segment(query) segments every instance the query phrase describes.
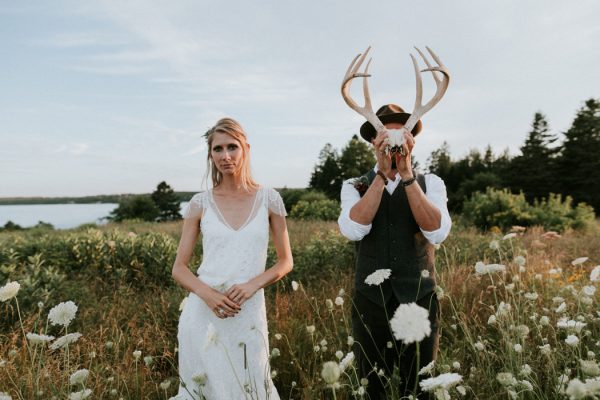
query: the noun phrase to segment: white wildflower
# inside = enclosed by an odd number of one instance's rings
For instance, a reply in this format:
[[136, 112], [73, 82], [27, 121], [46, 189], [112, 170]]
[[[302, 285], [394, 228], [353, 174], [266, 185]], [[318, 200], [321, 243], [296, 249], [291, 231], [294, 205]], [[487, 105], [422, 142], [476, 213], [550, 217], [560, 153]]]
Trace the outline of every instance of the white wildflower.
[[466, 394], [466, 388], [464, 386], [460, 385], [456, 387], [456, 391], [462, 396], [465, 396]]
[[276, 340], [280, 340], [282, 339], [282, 335], [280, 333], [276, 333], [274, 336]]
[[574, 266], [582, 264], [588, 260], [588, 257], [579, 257], [572, 261], [571, 264]]
[[530, 331], [528, 326], [523, 324], [515, 327], [514, 326], [514, 331], [518, 337], [525, 338], [528, 336], [529, 332]]
[[31, 344], [33, 345], [46, 343], [51, 341], [55, 339], [55, 337], [46, 335], [33, 333], [30, 332], [26, 334], [26, 337]]
[[479, 341], [474, 344], [475, 349], [479, 350], [477, 351], [481, 351], [485, 350], [485, 345], [481, 342]]
[[535, 300], [539, 297], [538, 293], [534, 292], [528, 292], [524, 294], [524, 297], [528, 300], [534, 301]]
[[509, 315], [512, 308], [511, 304], [501, 301], [496, 312], [496, 316], [498, 317], [502, 317], [507, 316]]
[[459, 362], [455, 361], [454, 363], [453, 361], [452, 368], [456, 370], [460, 370], [461, 366], [461, 364]]
[[564, 302], [563, 302], [556, 308], [555, 312], [558, 313], [562, 313], [566, 311], [567, 307], [566, 303]]
[[338, 360], [340, 360], [344, 357], [344, 353], [340, 350], [339, 350], [335, 352], [335, 355]]
[[326, 299], [325, 303], [327, 308], [327, 309], [332, 310], [334, 308], [334, 304], [332, 300], [330, 299]]
[[83, 385], [87, 379], [89, 375], [89, 370], [87, 369], [81, 369], [77, 371], [70, 375], [70, 377], [69, 381], [71, 385]]
[[497, 264], [484, 264], [483, 262], [479, 261], [478, 261], [475, 266], [475, 270], [477, 275], [481, 275], [490, 274], [498, 272], [504, 272], [507, 270], [506, 269], [505, 265]]
[[500, 248], [500, 243], [496, 240], [492, 240], [489, 245], [489, 248], [493, 250], [499, 250]]
[[153, 357], [149, 355], [143, 358], [143, 360], [146, 366], [149, 367], [151, 366], [153, 362]]
[[503, 236], [502, 240], [506, 240], [511, 239], [517, 236], [517, 234], [513, 232], [514, 233], [509, 233]]
[[72, 343], [76, 342], [82, 335], [82, 334], [81, 334], [77, 332], [73, 333], [70, 333], [65, 335], [58, 338], [50, 345], [50, 350], [54, 350], [65, 347]]
[[326, 339], [322, 339], [324, 340], [321, 340], [320, 345], [323, 347], [328, 345], [328, 343]]
[[275, 358], [279, 356], [281, 355], [279, 354], [281, 354], [279, 349], [275, 347], [271, 351], [271, 358]]
[[599, 282], [600, 280], [600, 265], [598, 265], [591, 271], [590, 276], [590, 280], [593, 282]]
[[556, 296], [552, 298], [553, 303], [560, 303], [564, 302], [564, 298], [559, 296]]
[[570, 331], [577, 332], [579, 333], [587, 324], [583, 322], [572, 320], [566, 320], [566, 318], [561, 318], [557, 323], [557, 327], [561, 329], [565, 329]]
[[78, 309], [77, 305], [72, 301], [65, 302], [61, 302], [49, 311], [48, 318], [52, 325], [61, 325], [67, 327], [72, 321], [75, 317], [76, 313]]
[[20, 284], [18, 282], [14, 281], [12, 282], [8, 282], [7, 284], [0, 288], [0, 302], [5, 302], [15, 297], [17, 294], [20, 288]]
[[518, 382], [522, 388], [527, 391], [533, 391], [533, 386], [530, 381], [524, 380], [522, 380]]
[[343, 298], [338, 296], [338, 297], [335, 298], [335, 304], [339, 306], [342, 306], [344, 304], [344, 300]]
[[391, 328], [395, 338], [398, 340], [402, 340], [406, 345], [414, 342], [419, 342], [431, 334], [431, 326], [428, 317], [429, 312], [424, 308], [419, 306], [415, 303], [399, 305], [393, 317], [390, 321]]
[[580, 362], [581, 369], [584, 374], [588, 376], [594, 377], [600, 375], [600, 368], [598, 364], [595, 360], [579, 360]]
[[545, 344], [545, 345], [538, 346], [539, 349], [542, 354], [547, 356], [551, 354], [552, 350], [550, 345], [549, 344]]
[[520, 255], [518, 256], [516, 256], [513, 261], [519, 266], [522, 267], [526, 264], [526, 258]]
[[164, 390], [166, 390], [170, 387], [171, 383], [171, 381], [167, 379], [160, 383], [160, 388]]
[[435, 391], [439, 389], [443, 389], [447, 390], [462, 381], [462, 376], [457, 373], [445, 373], [432, 378], [429, 378], [419, 382], [419, 384], [423, 391], [430, 392]]
[[424, 279], [429, 277], [430, 275], [429, 271], [425, 269], [421, 271], [421, 278], [425, 278]]
[[579, 342], [579, 338], [575, 335], [568, 335], [565, 341], [566, 344], [573, 347], [577, 346]]
[[348, 346], [352, 346], [354, 344], [354, 340], [353, 336], [348, 336], [347, 340], [347, 344]]
[[497, 374], [496, 378], [499, 383], [504, 386], [515, 386], [517, 383], [517, 381], [513, 374], [509, 372], [501, 372]]
[[338, 364], [332, 361], [329, 361], [324, 363], [321, 373], [322, 377], [327, 384], [332, 385], [336, 383], [339, 379], [341, 374], [341, 370]]
[[513, 350], [517, 353], [521, 353], [523, 349], [521, 344], [517, 344], [519, 343], [513, 345]]
[[529, 364], [524, 364], [521, 369], [519, 373], [521, 376], [525, 376], [526, 377], [530, 375], [533, 372], [532, 369]]
[[374, 272], [368, 276], [367, 277], [364, 282], [369, 285], [379, 285], [389, 278], [391, 274], [391, 269], [379, 269]]
[[316, 329], [314, 325], [310, 325], [306, 327], [307, 332], [312, 335], [312, 333], [313, 335]]
[[209, 322], [207, 329], [204, 345], [204, 350], [206, 350], [210, 345], [215, 344], [218, 342], [218, 334], [213, 324]]
[[569, 397], [570, 400], [582, 400], [588, 397], [589, 393], [587, 386], [582, 382], [576, 378], [571, 380], [566, 388], [565, 392]]
[[587, 285], [589, 286], [584, 286], [582, 290], [583, 294], [587, 296], [594, 296], [594, 295], [596, 291], [596, 287], [595, 286]]
[[207, 374], [205, 373], [197, 373], [193, 375], [191, 379], [195, 383], [199, 386], [203, 386], [206, 384], [207, 378]]
[[487, 323], [489, 324], [487, 325], [492, 325], [496, 324], [497, 320], [495, 315], [491, 315], [488, 319]]
[[291, 282], [292, 288], [295, 291], [297, 291], [299, 287], [299, 283], [295, 281], [293, 281]]
[[435, 360], [433, 360], [425, 366], [423, 367], [419, 370], [418, 375], [429, 375], [433, 373], [435, 365]]
[[349, 366], [352, 364], [355, 358], [353, 351], [346, 354], [346, 355], [340, 362], [339, 366], [342, 372]]
[[87, 398], [91, 395], [92, 391], [91, 389], [85, 389], [83, 390], [78, 392], [74, 392], [69, 394], [69, 400], [82, 400]]

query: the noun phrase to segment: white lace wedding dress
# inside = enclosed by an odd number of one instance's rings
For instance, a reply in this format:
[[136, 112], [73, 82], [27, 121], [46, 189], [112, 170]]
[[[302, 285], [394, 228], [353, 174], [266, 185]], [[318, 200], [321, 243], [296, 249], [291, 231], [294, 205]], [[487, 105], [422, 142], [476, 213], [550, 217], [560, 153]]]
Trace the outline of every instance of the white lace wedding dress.
[[[269, 347], [264, 292], [262, 288], [242, 305], [241, 311], [234, 317], [219, 319], [197, 295], [190, 293], [186, 300], [180, 318], [178, 330], [180, 387], [176, 399], [236, 400], [241, 399], [280, 399], [272, 381], [269, 360]], [[246, 282], [264, 271], [266, 262], [269, 236], [269, 211], [285, 216], [286, 212], [280, 195], [273, 189], [261, 188], [257, 191], [252, 209], [246, 221], [239, 229], [235, 230], [227, 223], [214, 200], [211, 190], [194, 195], [184, 210], [184, 218], [201, 216], [200, 228], [202, 233], [203, 258], [198, 270], [198, 277], [206, 284], [223, 292], [234, 284]]]

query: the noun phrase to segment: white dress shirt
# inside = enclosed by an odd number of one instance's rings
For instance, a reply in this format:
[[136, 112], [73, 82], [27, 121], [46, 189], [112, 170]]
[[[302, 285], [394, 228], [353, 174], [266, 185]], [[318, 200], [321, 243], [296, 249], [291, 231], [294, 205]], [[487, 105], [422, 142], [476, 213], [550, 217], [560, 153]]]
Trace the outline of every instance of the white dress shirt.
[[[440, 226], [437, 230], [431, 231], [420, 230], [430, 243], [434, 244], [438, 244], [445, 240], [450, 231], [452, 223], [447, 207], [447, 196], [445, 184], [441, 178], [434, 174], [425, 174], [426, 194], [427, 199], [433, 203], [441, 212], [441, 221]], [[351, 208], [360, 200], [361, 196], [357, 190], [353, 185], [353, 178], [343, 182], [341, 192], [341, 212], [338, 219], [338, 223], [341, 233], [350, 240], [355, 241], [359, 241], [371, 231], [372, 224], [364, 225], [352, 220], [349, 215]], [[386, 189], [391, 196], [401, 181], [399, 173], [396, 173], [395, 180], [388, 179]], [[377, 172], [377, 166], [373, 169]]]

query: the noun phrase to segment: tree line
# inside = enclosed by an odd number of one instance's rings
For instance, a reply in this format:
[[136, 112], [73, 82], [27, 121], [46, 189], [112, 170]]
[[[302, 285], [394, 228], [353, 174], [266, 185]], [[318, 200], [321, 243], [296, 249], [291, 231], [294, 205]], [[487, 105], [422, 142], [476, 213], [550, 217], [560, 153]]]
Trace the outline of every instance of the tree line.
[[[464, 158], [452, 159], [448, 145], [445, 141], [439, 148], [431, 153], [424, 172], [434, 173], [444, 180], [447, 189], [450, 209], [458, 212], [462, 211], [463, 203], [477, 192], [485, 192], [487, 188], [505, 189], [513, 193], [522, 193], [529, 202], [546, 199], [552, 194], [572, 197], [575, 203], [585, 203], [600, 211], [600, 101], [591, 97], [577, 112], [570, 128], [561, 134], [552, 133], [546, 116], [541, 112], [536, 112], [519, 154], [513, 156], [506, 150], [496, 155], [490, 145], [482, 152], [474, 148]], [[311, 189], [322, 191], [331, 199], [338, 199], [342, 180], [362, 175], [375, 165], [375, 159], [368, 144], [354, 135], [340, 153], [328, 143], [320, 152], [318, 161], [313, 170], [309, 185]]]

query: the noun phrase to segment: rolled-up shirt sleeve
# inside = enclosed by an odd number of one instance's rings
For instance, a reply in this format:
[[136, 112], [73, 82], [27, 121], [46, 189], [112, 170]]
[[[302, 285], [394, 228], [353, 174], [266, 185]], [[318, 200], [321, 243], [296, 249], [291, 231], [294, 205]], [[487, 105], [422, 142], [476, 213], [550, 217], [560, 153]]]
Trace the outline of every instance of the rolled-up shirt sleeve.
[[445, 185], [442, 179], [433, 174], [425, 174], [426, 192], [426, 197], [440, 210], [441, 216], [441, 221], [440, 226], [437, 230], [429, 231], [421, 230], [426, 239], [433, 244], [438, 244], [444, 241], [449, 234], [452, 224], [447, 205], [447, 194]]
[[360, 199], [360, 194], [354, 187], [351, 179], [343, 182], [341, 192], [341, 211], [338, 220], [338, 224], [342, 235], [352, 241], [359, 241], [370, 232], [372, 224], [364, 225], [356, 222], [351, 219], [349, 214], [351, 209]]

